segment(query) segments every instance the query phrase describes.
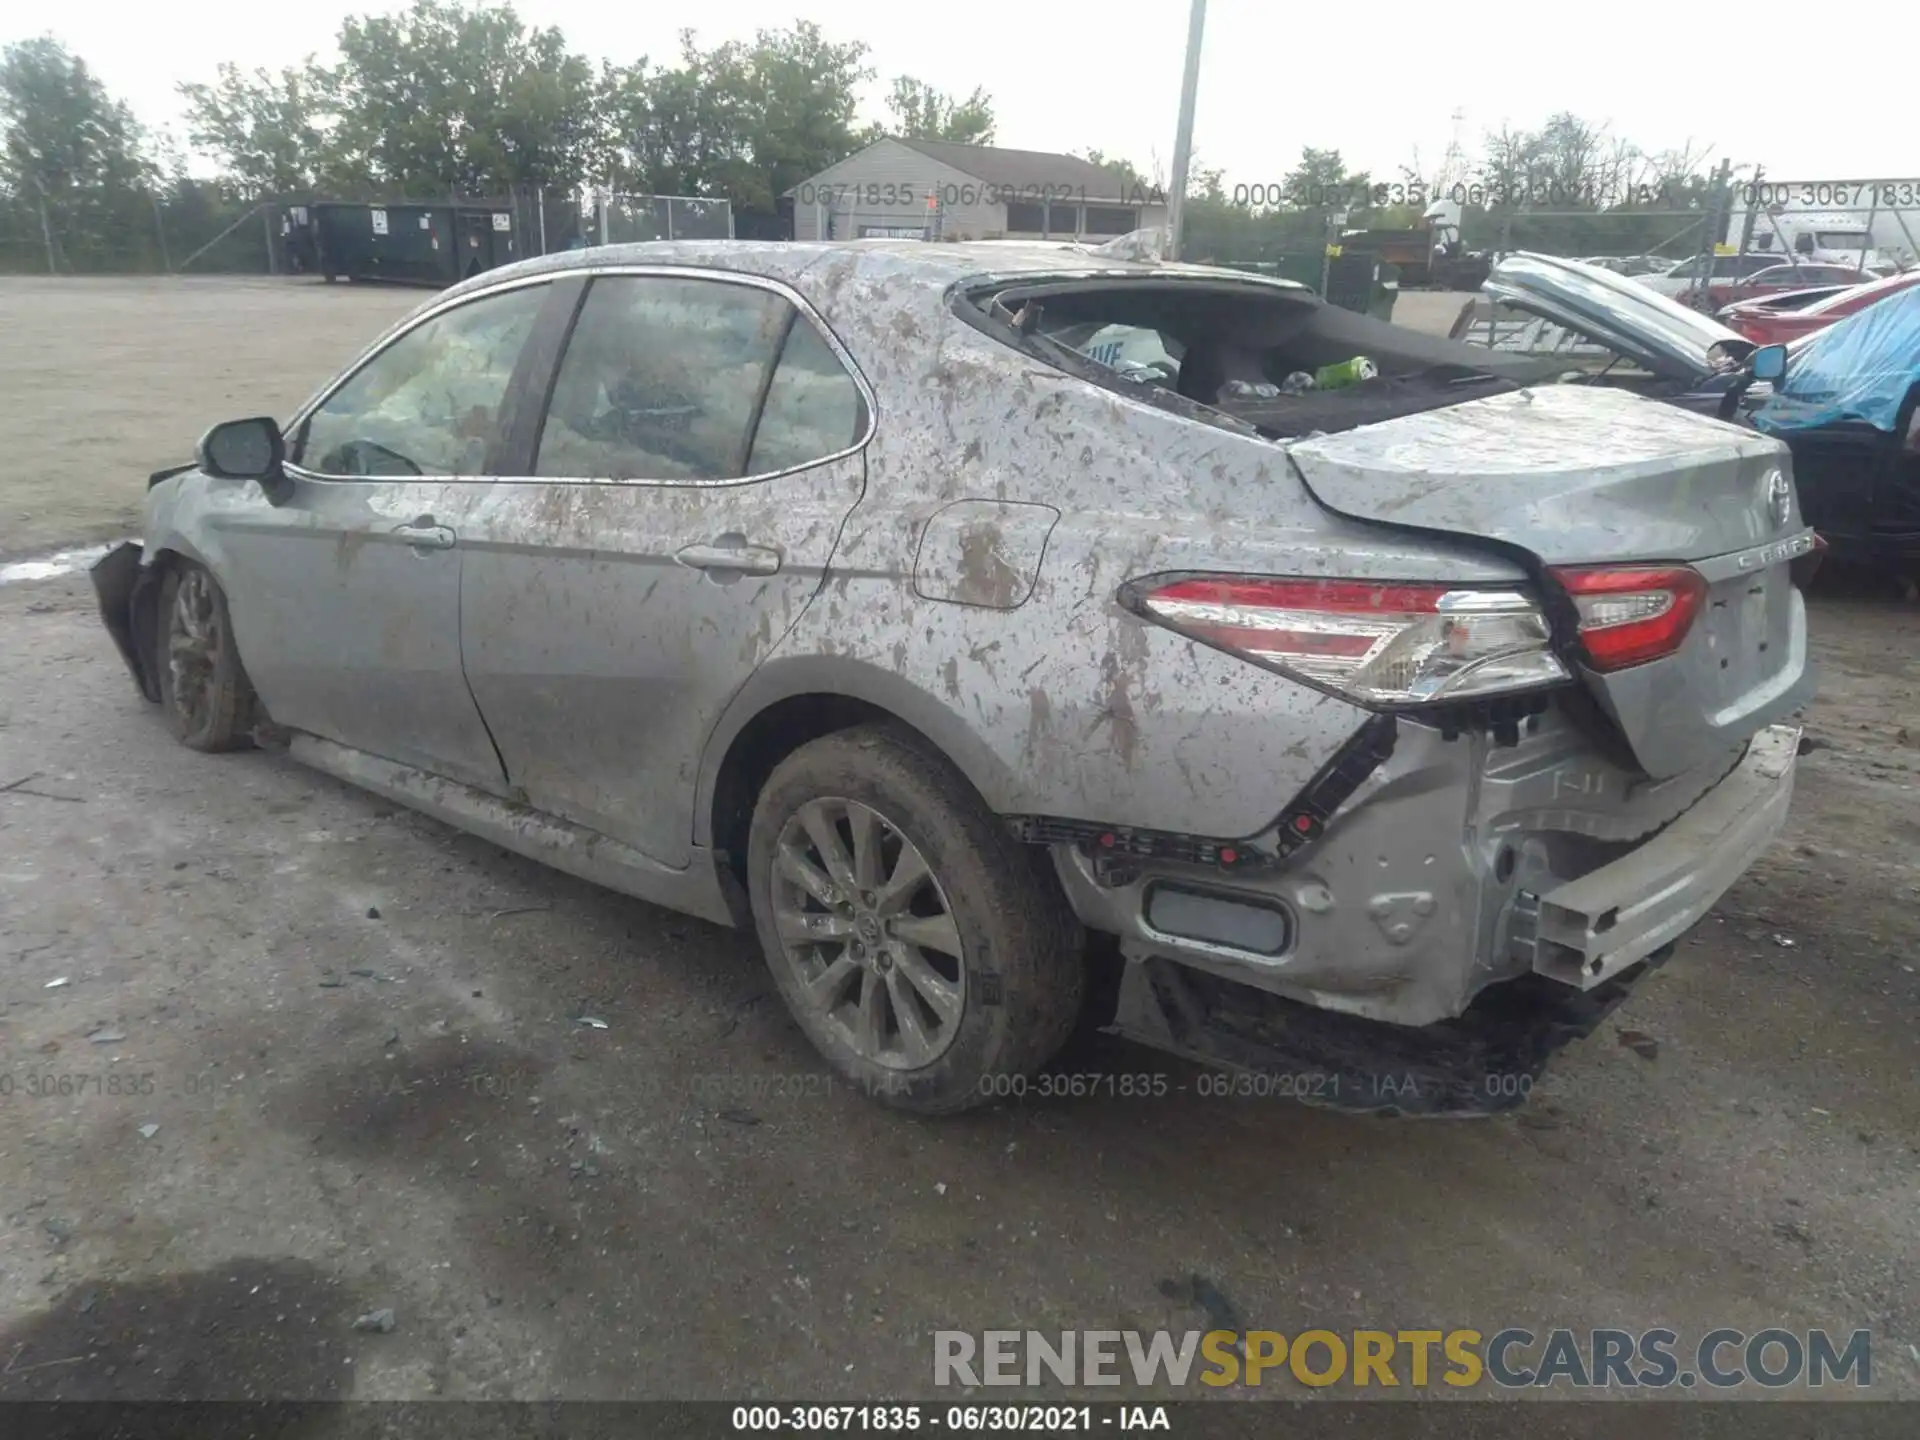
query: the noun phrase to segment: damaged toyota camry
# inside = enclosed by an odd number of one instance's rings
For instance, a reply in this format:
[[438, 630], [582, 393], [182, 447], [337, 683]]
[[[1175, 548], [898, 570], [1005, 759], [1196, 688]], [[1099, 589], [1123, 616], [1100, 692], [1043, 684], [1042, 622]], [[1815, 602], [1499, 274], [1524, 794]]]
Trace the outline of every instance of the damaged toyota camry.
[[1051, 1060], [1079, 1019], [1211, 1065], [1284, 1078], [1301, 1099], [1351, 1109], [1458, 1115], [1514, 1105], [1557, 1047], [1590, 1030], [1748, 868], [1785, 823], [1811, 666], [1792, 562], [1812, 548], [1780, 442], [1623, 391], [1554, 382], [1563, 365], [1486, 351], [1328, 307], [1303, 288], [1255, 276], [1035, 246], [711, 243], [603, 247], [490, 271], [427, 301], [292, 416], [214, 426], [191, 464], [151, 477], [143, 537], [95, 567], [104, 618], [143, 692], [196, 750], [285, 742], [294, 758], [556, 868], [755, 935], [798, 1023], [838, 1073], [901, 1108], [943, 1113], [985, 1101]]

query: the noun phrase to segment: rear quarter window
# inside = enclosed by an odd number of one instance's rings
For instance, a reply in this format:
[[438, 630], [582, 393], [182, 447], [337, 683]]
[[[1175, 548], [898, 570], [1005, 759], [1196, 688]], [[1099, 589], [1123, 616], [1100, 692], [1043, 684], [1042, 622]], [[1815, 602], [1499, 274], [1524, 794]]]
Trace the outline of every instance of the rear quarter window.
[[763, 475], [815, 463], [848, 449], [858, 441], [865, 424], [865, 403], [854, 381], [819, 331], [804, 315], [795, 319], [769, 385], [746, 469], [748, 475]]

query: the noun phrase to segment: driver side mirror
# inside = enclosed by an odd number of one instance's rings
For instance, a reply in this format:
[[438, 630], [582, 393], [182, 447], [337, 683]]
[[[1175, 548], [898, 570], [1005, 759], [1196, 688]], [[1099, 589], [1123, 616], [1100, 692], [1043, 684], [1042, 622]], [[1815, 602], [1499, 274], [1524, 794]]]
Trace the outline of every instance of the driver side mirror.
[[277, 422], [268, 416], [218, 423], [204, 434], [195, 450], [199, 469], [213, 478], [258, 481], [271, 504], [283, 504], [293, 494], [292, 480], [284, 473], [285, 443]]
[[1754, 379], [1775, 382], [1783, 379], [1787, 366], [1787, 348], [1781, 344], [1771, 344], [1756, 348], [1750, 359], [1750, 370]]

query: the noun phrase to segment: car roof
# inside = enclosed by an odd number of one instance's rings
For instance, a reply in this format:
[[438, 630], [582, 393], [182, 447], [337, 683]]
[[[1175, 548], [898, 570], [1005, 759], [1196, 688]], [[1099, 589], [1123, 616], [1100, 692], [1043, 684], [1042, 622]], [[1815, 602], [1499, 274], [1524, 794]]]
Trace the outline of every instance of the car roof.
[[434, 303], [520, 278], [544, 274], [579, 273], [624, 266], [673, 266], [734, 271], [784, 282], [806, 292], [809, 273], [850, 266], [857, 271], [942, 289], [969, 278], [1016, 278], [1020, 275], [1210, 277], [1312, 294], [1296, 282], [1236, 269], [1118, 258], [1062, 242], [940, 242], [876, 239], [818, 242], [701, 240], [644, 242], [587, 247], [536, 257], [475, 275], [435, 297]]
[[1802, 314], [1843, 316], [1855, 313], [1891, 295], [1920, 283], [1920, 270], [1903, 272], [1858, 284], [1839, 287], [1823, 298], [1803, 308]]

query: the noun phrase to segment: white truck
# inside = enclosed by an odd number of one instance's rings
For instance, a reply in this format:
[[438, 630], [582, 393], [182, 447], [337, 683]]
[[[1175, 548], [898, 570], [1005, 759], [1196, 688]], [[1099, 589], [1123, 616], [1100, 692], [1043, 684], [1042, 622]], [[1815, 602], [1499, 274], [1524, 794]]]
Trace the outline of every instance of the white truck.
[[1747, 235], [1747, 251], [1814, 262], [1853, 265], [1883, 274], [1909, 268], [1920, 262], [1920, 179], [1802, 183], [1764, 181], [1739, 189], [1726, 236], [1732, 243]]

